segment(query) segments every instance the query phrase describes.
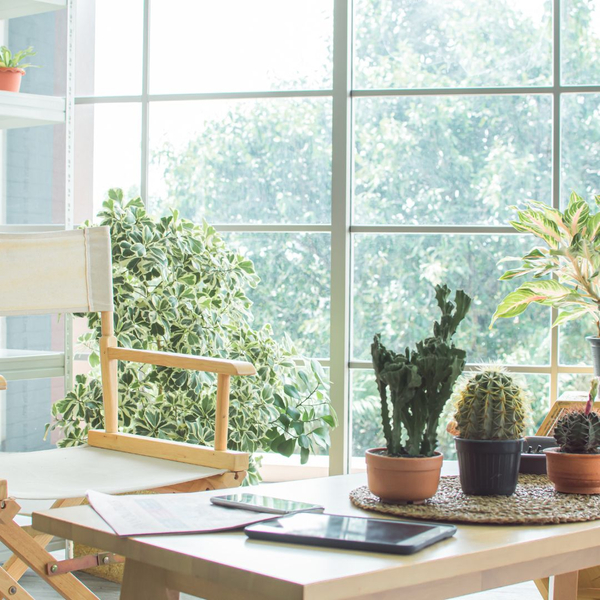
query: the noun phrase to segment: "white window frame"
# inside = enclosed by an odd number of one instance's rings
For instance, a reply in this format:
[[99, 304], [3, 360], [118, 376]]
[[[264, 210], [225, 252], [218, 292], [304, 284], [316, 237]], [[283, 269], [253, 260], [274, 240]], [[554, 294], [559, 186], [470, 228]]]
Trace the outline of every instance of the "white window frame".
[[[559, 208], [560, 201], [561, 99], [564, 94], [600, 93], [600, 86], [581, 86], [561, 85], [561, 21], [560, 0], [553, 0], [553, 82], [552, 86], [409, 89], [384, 89], [362, 90], [352, 88], [352, 0], [334, 0], [333, 39], [333, 84], [330, 90], [179, 94], [149, 94], [149, 75], [151, 0], [144, 0], [142, 90], [140, 95], [117, 96], [75, 97], [75, 104], [140, 103], [142, 116], [141, 173], [140, 189], [142, 198], [148, 199], [149, 147], [149, 106], [156, 101], [258, 99], [331, 97], [332, 104], [332, 192], [330, 225], [278, 225], [213, 224], [217, 230], [223, 232], [270, 233], [329, 233], [331, 237], [330, 359], [321, 359], [322, 365], [330, 368], [331, 400], [340, 420], [340, 426], [332, 432], [329, 465], [329, 475], [344, 474], [350, 472], [351, 452], [351, 392], [349, 383], [351, 370], [370, 369], [370, 362], [351, 360], [352, 240], [354, 234], [392, 234], [399, 235], [442, 234], [493, 235], [518, 233], [510, 226], [433, 225], [352, 225], [351, 218], [353, 146], [352, 141], [352, 98], [371, 97], [513, 95], [544, 95], [553, 97], [552, 163], [552, 207]], [[560, 374], [593, 373], [590, 366], [568, 366], [559, 364], [558, 331], [555, 327], [551, 331], [549, 365], [505, 365], [509, 371], [528, 374], [544, 374], [550, 377], [550, 403], [557, 399]], [[468, 364], [466, 369], [474, 369], [478, 365]], [[553, 308], [552, 319], [557, 316]]]

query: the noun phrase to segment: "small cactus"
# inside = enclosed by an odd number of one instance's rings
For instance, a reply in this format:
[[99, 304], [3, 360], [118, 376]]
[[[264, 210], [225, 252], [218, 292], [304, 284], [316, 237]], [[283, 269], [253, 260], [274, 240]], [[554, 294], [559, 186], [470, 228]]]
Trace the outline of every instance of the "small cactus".
[[508, 374], [500, 370], [486, 369], [471, 377], [457, 394], [456, 411], [454, 418], [461, 438], [476, 440], [508, 440], [519, 439], [523, 437], [525, 430], [526, 413], [528, 404], [526, 393]]
[[598, 378], [594, 377], [591, 382], [590, 390], [585, 410], [575, 410], [568, 413], [559, 419], [555, 427], [554, 436], [562, 452], [581, 454], [598, 454], [600, 446], [600, 415], [592, 410], [594, 400], [598, 390]]
[[593, 411], [587, 414], [583, 411], [573, 411], [565, 415], [557, 422], [554, 432], [554, 436], [562, 452], [568, 453], [585, 454], [599, 454], [598, 450], [600, 446], [600, 415]]

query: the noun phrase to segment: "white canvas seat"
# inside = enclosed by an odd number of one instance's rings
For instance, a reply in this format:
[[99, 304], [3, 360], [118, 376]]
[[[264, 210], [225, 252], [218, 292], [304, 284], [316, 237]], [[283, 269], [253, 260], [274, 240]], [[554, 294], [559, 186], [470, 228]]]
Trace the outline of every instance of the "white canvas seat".
[[175, 485], [225, 473], [225, 469], [217, 469], [86, 446], [22, 453], [0, 452], [0, 473], [10, 484], [10, 493], [13, 498], [25, 500], [55, 500], [61, 498], [85, 497], [87, 491], [91, 489], [111, 494], [118, 494]]
[[[97, 600], [96, 596], [67, 570], [73, 567], [65, 564], [55, 574], [51, 568], [57, 561], [44, 549], [52, 537], [18, 525], [14, 517], [23, 512], [16, 498], [26, 501], [55, 499], [54, 507], [82, 504], [89, 489], [112, 493], [123, 493], [139, 491], [188, 492], [237, 486], [243, 481], [249, 462], [248, 453], [227, 450], [230, 376], [255, 375], [255, 369], [250, 363], [216, 358], [192, 356], [119, 347], [114, 331], [110, 231], [105, 226], [73, 231], [37, 234], [0, 234], [0, 316], [81, 312], [101, 312], [100, 364], [101, 368], [105, 429], [88, 432], [88, 446], [24, 453], [0, 453], [0, 540], [15, 553], [0, 569], [0, 597], [32, 598], [17, 582], [29, 566], [65, 598], [73, 600]], [[127, 361], [215, 373], [217, 380], [214, 449], [174, 441], [148, 438], [119, 432], [119, 413], [118, 361]], [[0, 390], [6, 389], [7, 383], [0, 373]]]

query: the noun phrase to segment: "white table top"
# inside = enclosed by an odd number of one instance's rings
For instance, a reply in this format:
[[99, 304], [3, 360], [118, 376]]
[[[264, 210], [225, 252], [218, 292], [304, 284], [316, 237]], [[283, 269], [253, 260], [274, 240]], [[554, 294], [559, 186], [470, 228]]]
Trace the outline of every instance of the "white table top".
[[[600, 564], [600, 521], [546, 526], [512, 526], [460, 525], [455, 536], [410, 556], [402, 556], [332, 549], [249, 540], [242, 531], [205, 534], [119, 538], [88, 505], [33, 513], [33, 528], [121, 554], [132, 559], [221, 585], [224, 589], [214, 598], [278, 598], [327, 599], [361, 597], [382, 593], [381, 599], [388, 598], [386, 591], [402, 589], [408, 598], [445, 598], [514, 583], [572, 571]], [[322, 504], [330, 514], [386, 517], [356, 508], [349, 501], [349, 491], [367, 482], [364, 474], [255, 486], [246, 489], [267, 495]], [[221, 495], [223, 489], [202, 494]], [[239, 594], [245, 588], [246, 597]]]

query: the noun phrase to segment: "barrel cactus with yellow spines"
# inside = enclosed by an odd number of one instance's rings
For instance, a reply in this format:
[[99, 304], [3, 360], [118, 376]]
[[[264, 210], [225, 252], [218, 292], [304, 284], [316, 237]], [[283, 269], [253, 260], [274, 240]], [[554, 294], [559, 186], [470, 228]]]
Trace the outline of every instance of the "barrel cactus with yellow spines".
[[526, 392], [519, 386], [509, 374], [499, 369], [485, 369], [470, 378], [458, 393], [455, 417], [456, 425], [462, 439], [481, 440], [514, 440], [521, 439], [525, 433], [527, 414], [528, 401]]

